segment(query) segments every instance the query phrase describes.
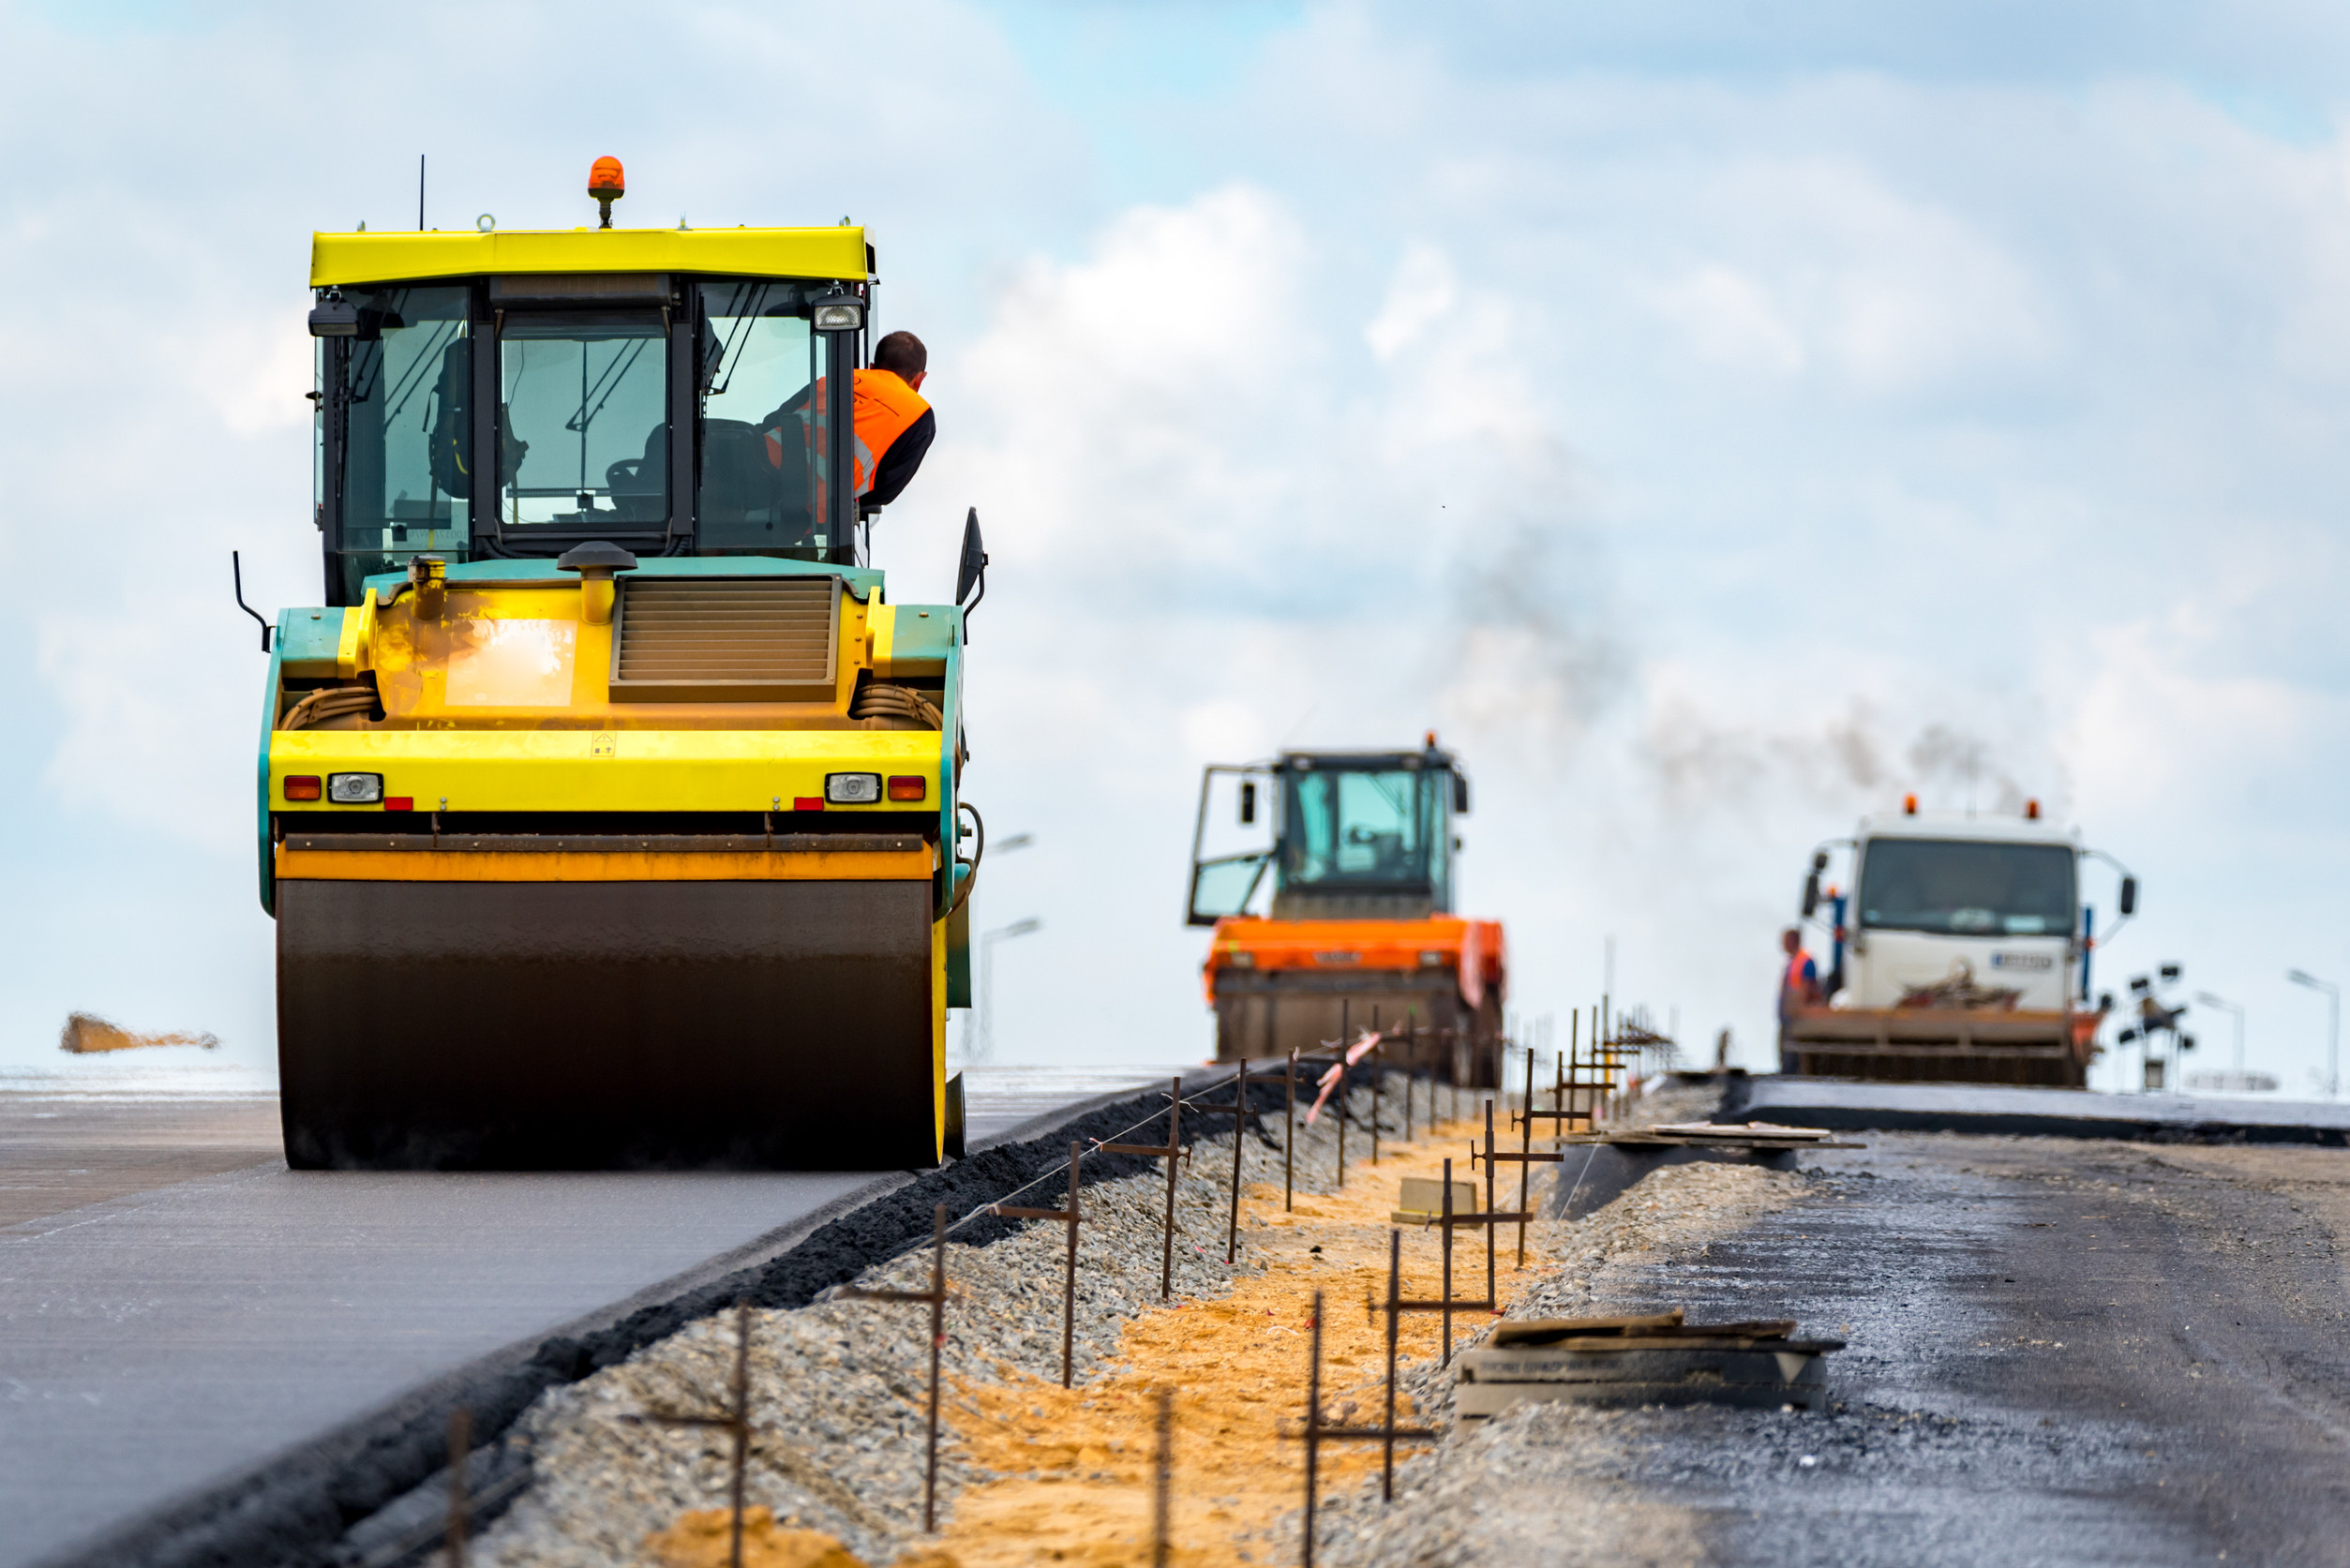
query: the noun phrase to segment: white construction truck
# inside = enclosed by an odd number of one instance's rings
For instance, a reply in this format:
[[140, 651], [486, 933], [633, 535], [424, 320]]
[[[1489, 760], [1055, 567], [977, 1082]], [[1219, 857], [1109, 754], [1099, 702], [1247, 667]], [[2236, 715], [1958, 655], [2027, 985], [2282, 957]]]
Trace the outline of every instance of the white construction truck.
[[[2119, 877], [2116, 931], [2136, 909], [2137, 880], [2108, 855], [2083, 847], [2077, 831], [2043, 821], [2035, 800], [2020, 817], [1919, 812], [1911, 795], [1899, 814], [1864, 816], [1855, 836], [1819, 846], [1804, 884], [1803, 914], [1832, 935], [1832, 961], [1816, 1001], [1782, 983], [1781, 1071], [1872, 1080], [1967, 1082], [2082, 1087], [2111, 998], [2090, 1003], [2090, 960], [2099, 937], [2080, 890], [2082, 861], [2103, 859]], [[1821, 884], [1837, 848], [1849, 854], [1849, 893]]]

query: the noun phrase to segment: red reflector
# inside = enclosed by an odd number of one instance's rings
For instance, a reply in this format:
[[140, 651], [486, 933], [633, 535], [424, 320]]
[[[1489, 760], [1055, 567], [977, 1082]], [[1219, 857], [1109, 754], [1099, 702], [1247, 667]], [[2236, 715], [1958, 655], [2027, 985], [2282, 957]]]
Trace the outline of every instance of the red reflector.
[[825, 802], [821, 797], [800, 797], [794, 799], [793, 810], [796, 812], [814, 811], [819, 812], [825, 809]]
[[887, 785], [888, 799], [892, 800], [920, 801], [926, 798], [926, 779], [921, 775], [908, 776], [890, 776]]
[[383, 809], [390, 812], [413, 812], [413, 799], [410, 797], [389, 797], [383, 802]]
[[322, 799], [322, 779], [316, 776], [288, 776], [284, 781], [284, 798], [289, 800], [317, 800]]

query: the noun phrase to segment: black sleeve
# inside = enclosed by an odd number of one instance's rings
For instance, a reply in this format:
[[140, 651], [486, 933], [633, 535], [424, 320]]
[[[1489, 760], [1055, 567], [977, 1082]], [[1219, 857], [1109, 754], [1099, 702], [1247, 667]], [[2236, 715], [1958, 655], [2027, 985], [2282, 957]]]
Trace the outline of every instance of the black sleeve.
[[879, 459], [873, 487], [860, 500], [874, 506], [885, 506], [895, 500], [916, 473], [936, 434], [935, 410], [928, 409], [896, 439]]

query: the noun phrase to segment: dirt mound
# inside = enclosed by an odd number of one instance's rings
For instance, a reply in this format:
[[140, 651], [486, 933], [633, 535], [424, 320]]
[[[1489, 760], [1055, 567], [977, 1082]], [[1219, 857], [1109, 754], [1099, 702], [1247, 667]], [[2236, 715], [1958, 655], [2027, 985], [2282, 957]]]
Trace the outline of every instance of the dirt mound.
[[209, 1033], [171, 1032], [161, 1033], [129, 1031], [97, 1015], [78, 1011], [70, 1014], [60, 1034], [60, 1050], [74, 1054], [95, 1053], [151, 1047], [191, 1046], [205, 1050], [217, 1049], [219, 1038]]

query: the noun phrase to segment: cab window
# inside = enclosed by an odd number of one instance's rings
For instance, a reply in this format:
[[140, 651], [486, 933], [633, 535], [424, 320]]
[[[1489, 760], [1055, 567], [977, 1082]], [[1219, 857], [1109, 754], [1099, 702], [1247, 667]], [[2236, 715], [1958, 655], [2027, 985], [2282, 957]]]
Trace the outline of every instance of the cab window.
[[818, 557], [831, 543], [826, 528], [831, 415], [819, 368], [824, 341], [810, 329], [810, 291], [803, 284], [746, 281], [710, 282], [699, 289], [697, 395], [701, 418], [696, 516], [699, 548]]
[[340, 366], [328, 417], [340, 420], [338, 515], [342, 570], [352, 596], [366, 575], [401, 570], [410, 555], [424, 551], [463, 560], [471, 536], [471, 445], [468, 391], [471, 371], [470, 290], [460, 286], [353, 291], [351, 297], [359, 313], [359, 332], [337, 355], [322, 359], [322, 370]]
[[666, 385], [667, 342], [662, 312], [656, 308], [562, 311], [507, 311], [499, 330], [500, 398], [498, 483], [500, 530], [639, 532], [661, 530], [668, 521]]

